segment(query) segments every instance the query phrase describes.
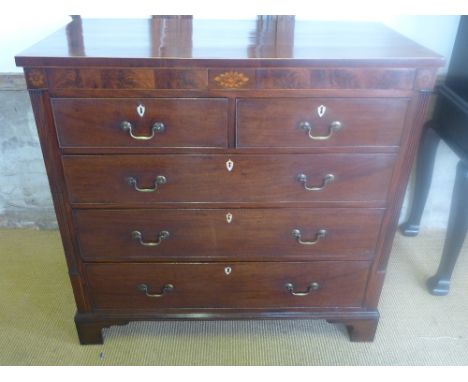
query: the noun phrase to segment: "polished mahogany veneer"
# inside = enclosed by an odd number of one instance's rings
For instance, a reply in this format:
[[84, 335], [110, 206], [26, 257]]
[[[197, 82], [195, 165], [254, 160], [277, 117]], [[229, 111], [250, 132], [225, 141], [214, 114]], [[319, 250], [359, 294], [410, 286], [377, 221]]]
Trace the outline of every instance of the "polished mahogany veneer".
[[[228, 104], [227, 99], [208, 98], [204, 99], [188, 98], [133, 99], [129, 98], [109, 99], [66, 99], [61, 98], [51, 100], [59, 141], [61, 147], [202, 147], [227, 147], [227, 133], [225, 128], [228, 117]], [[144, 113], [142, 117], [137, 113], [139, 105]], [[133, 139], [138, 137], [143, 139]]]
[[[330, 154], [264, 155], [171, 155], [105, 155], [82, 156], [67, 155], [62, 158], [69, 198], [72, 203], [142, 203], [193, 202], [220, 203], [224, 202], [247, 203], [273, 202], [282, 204], [296, 202], [335, 202], [340, 203], [360, 201], [364, 203], [385, 204], [387, 191], [396, 158], [395, 154]], [[150, 192], [142, 192], [138, 189], [152, 190]], [[233, 163], [229, 172], [229, 160]], [[164, 177], [162, 184], [157, 182]]]
[[[112, 309], [128, 310], [139, 309], [146, 311], [156, 310], [160, 308], [243, 308], [328, 307], [361, 307], [369, 265], [366, 261], [350, 262], [316, 262], [293, 262], [283, 263], [257, 262], [236, 264], [226, 263], [141, 264], [135, 263], [105, 264], [86, 264], [86, 271], [93, 297], [93, 303], [96, 311]], [[306, 296], [294, 295], [308, 289], [312, 291]], [[162, 297], [148, 297], [148, 295], [162, 294]]]
[[83, 20], [75, 15], [71, 23], [16, 57], [17, 64], [23, 66], [36, 120], [77, 308], [75, 322], [81, 344], [102, 343], [102, 328], [135, 320], [316, 318], [347, 325], [352, 341], [372, 341], [379, 318], [377, 306], [405, 189], [437, 69], [443, 64], [440, 57], [380, 24], [300, 21], [291, 16], [262, 16], [246, 21], [196, 20], [189, 16], [158, 16], [136, 20]]
[[[342, 146], [399, 146], [404, 125], [404, 120], [409, 101], [408, 99], [385, 99], [333, 98], [326, 101], [326, 112], [321, 118], [316, 111], [323, 104], [325, 99], [318, 98], [284, 98], [238, 99], [237, 104], [237, 147], [287, 147], [294, 148]], [[324, 140], [307, 139], [309, 135], [313, 137], [323, 137], [331, 134], [330, 139]], [[332, 126], [335, 121], [341, 123], [334, 130]]]
[[[253, 208], [249, 209], [158, 209], [146, 210], [143, 215], [140, 210], [85, 210], [77, 209], [74, 213], [81, 256], [88, 261], [149, 261], [227, 259], [234, 261], [238, 259], [249, 261], [265, 259], [271, 261], [295, 260], [368, 259], [373, 256], [384, 210], [373, 208], [360, 209], [350, 208], [305, 209], [291, 208]], [[317, 241], [312, 245], [302, 245], [300, 241]], [[294, 234], [296, 229], [300, 232], [300, 238]], [[150, 243], [159, 243], [158, 245], [144, 245]]]

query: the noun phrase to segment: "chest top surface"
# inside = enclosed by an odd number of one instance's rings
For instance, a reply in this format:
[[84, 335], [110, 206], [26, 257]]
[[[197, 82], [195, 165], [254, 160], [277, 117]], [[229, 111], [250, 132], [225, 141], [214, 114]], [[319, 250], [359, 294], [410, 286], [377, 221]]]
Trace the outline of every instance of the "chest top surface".
[[75, 15], [70, 23], [17, 56], [16, 63], [20, 66], [116, 66], [136, 66], [195, 65], [198, 60], [201, 64], [220, 63], [226, 59], [251, 64], [275, 66], [325, 63], [340, 65], [440, 66], [441, 57], [381, 24], [375, 23], [296, 20], [294, 16], [259, 16], [253, 20], [204, 20], [186, 16], [153, 16], [147, 19], [82, 19]]

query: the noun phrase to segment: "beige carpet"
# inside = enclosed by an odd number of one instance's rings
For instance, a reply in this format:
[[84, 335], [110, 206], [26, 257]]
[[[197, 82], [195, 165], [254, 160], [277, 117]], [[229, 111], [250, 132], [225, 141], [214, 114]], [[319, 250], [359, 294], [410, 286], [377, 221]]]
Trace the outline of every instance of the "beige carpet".
[[443, 233], [425, 233], [416, 239], [397, 236], [380, 304], [381, 320], [374, 343], [350, 343], [342, 326], [312, 320], [208, 322], [143, 322], [121, 327], [113, 327], [104, 331], [105, 344], [96, 346], [79, 346], [73, 321], [75, 308], [57, 231], [0, 230], [0, 365], [468, 365], [468, 246], [464, 248], [455, 272], [450, 295], [445, 297], [435, 297], [428, 294], [424, 286], [425, 279], [436, 269], [443, 242]]

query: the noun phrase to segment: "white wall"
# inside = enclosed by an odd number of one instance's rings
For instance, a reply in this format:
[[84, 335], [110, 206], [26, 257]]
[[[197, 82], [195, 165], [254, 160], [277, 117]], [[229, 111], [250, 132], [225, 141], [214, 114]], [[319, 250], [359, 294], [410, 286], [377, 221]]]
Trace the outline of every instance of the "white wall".
[[[28, 14], [3, 12], [0, 15], [0, 72], [18, 72], [22, 70], [15, 66], [13, 56], [59, 28], [71, 19], [66, 16], [57, 16], [57, 12], [36, 17], [33, 12]], [[394, 29], [423, 45], [448, 58], [450, 56], [460, 16], [399, 16], [379, 17], [350, 15], [352, 16], [339, 16], [340, 19], [353, 20], [365, 20], [382, 21]], [[217, 16], [212, 12], [198, 11], [197, 17], [207, 18], [219, 16], [224, 17], [247, 18], [252, 16], [251, 14], [243, 13], [228, 14], [219, 12]], [[329, 19], [334, 17], [314, 14], [313, 10], [309, 7], [298, 13], [300, 19]], [[88, 13], [88, 17], [106, 17], [102, 13]], [[128, 13], [127, 17], [136, 17]], [[120, 17], [125, 16], [119, 13]]]
[[53, 32], [70, 21], [70, 18], [66, 16], [42, 16], [38, 18], [32, 14], [14, 14], [6, 12], [0, 12], [0, 72], [21, 72], [23, 69], [15, 67], [14, 56], [17, 54]]
[[396, 16], [386, 17], [382, 19], [384, 23], [400, 33], [408, 37], [422, 45], [440, 54], [445, 57], [446, 61], [445, 67], [441, 70], [441, 74], [446, 73], [456, 36], [458, 25], [460, 19], [460, 15], [450, 16]]

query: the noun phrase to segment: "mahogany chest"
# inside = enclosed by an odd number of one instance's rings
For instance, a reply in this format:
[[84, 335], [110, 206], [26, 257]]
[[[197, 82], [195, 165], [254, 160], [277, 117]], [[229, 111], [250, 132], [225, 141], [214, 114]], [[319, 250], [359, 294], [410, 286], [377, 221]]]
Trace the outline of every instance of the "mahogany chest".
[[364, 23], [298, 21], [288, 16], [260, 16], [254, 21], [197, 20], [187, 16], [155, 16], [145, 20], [83, 20], [76, 16], [67, 26], [16, 57], [17, 64], [24, 67], [77, 307], [76, 324], [81, 344], [102, 343], [102, 328], [135, 320], [186, 319], [322, 319], [346, 325], [353, 341], [372, 341], [379, 317], [377, 307], [406, 185], [436, 73], [442, 58], [383, 26]]

